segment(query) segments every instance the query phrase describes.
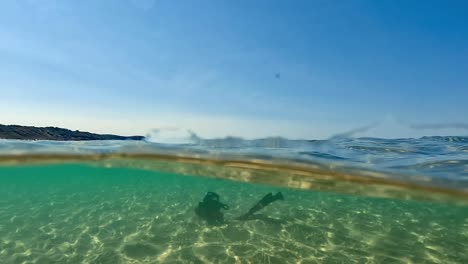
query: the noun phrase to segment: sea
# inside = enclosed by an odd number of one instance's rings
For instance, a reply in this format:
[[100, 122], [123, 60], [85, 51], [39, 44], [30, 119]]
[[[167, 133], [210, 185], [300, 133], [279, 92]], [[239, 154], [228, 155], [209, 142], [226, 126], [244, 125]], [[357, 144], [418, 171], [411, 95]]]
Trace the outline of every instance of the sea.
[[[290, 140], [283, 138], [270, 138], [251, 140], [229, 137], [209, 140], [198, 138], [182, 142], [128, 141], [38, 141], [0, 140], [0, 263], [60, 264], [73, 263], [300, 263], [468, 263], [468, 137], [430, 137], [399, 139], [333, 137], [327, 140]], [[224, 215], [224, 223], [212, 226], [194, 212], [208, 191], [217, 193], [220, 201], [230, 207], [221, 211]], [[285, 199], [272, 202], [247, 219], [238, 219], [270, 192], [281, 192]]]

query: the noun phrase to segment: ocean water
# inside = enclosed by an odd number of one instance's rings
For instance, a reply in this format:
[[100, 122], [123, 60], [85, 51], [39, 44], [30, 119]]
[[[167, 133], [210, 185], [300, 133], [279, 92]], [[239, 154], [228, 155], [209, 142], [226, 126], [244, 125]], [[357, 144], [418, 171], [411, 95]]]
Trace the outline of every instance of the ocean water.
[[[166, 144], [130, 141], [64, 142], [36, 141], [0, 141], [0, 263], [468, 263], [468, 137], [428, 137], [419, 139], [386, 140], [382, 139], [352, 139], [340, 138], [323, 141], [294, 141], [278, 138], [249, 141], [233, 138], [214, 140], [199, 140], [182, 144]], [[208, 191], [215, 191], [230, 208], [224, 212], [225, 224], [211, 227], [193, 211]], [[281, 191], [285, 201], [277, 201], [260, 210], [253, 219], [243, 221], [235, 219], [246, 212], [267, 193]]]

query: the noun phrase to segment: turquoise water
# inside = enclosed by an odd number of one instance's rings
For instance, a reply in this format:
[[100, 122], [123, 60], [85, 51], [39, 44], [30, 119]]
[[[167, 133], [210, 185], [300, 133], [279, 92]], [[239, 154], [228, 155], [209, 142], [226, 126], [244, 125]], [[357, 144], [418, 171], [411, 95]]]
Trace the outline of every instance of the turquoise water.
[[[307, 141], [273, 138], [249, 141], [236, 138], [205, 140], [192, 136], [182, 144], [165, 144], [146, 141], [123, 141], [65, 142], [0, 140], [0, 263], [244, 263], [468, 263], [468, 137], [429, 137], [418, 139], [360, 139], [340, 138], [318, 141]], [[222, 202], [231, 206], [224, 214], [225, 223], [219, 226], [210, 226], [193, 211], [209, 190], [219, 194]], [[285, 200], [274, 202], [257, 213], [253, 219], [246, 221], [236, 220], [268, 192], [283, 192]]]
[[[349, 195], [330, 192], [319, 192], [201, 177], [194, 177], [149, 170], [122, 167], [108, 168], [81, 163], [70, 164], [12, 165], [0, 167], [0, 263], [468, 263], [468, 207], [445, 203], [436, 203]], [[225, 214], [226, 224], [214, 227], [208, 225], [194, 214], [194, 209], [206, 191], [215, 191], [221, 195], [221, 201], [232, 207]], [[238, 221], [234, 218], [245, 212], [265, 194], [272, 191], [282, 191], [286, 201], [278, 201], [263, 209], [255, 220]]]

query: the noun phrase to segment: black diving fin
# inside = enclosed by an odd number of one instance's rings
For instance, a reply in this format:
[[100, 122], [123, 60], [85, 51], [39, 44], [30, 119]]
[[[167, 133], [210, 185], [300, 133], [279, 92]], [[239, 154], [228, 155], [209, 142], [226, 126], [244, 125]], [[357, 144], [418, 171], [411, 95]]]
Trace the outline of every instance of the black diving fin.
[[266, 206], [278, 200], [284, 200], [284, 198], [281, 192], [278, 192], [278, 193], [274, 195], [271, 193], [269, 193], [266, 195], [258, 202], [245, 214], [238, 218], [239, 219], [249, 219], [255, 213], [259, 211], [265, 207]]

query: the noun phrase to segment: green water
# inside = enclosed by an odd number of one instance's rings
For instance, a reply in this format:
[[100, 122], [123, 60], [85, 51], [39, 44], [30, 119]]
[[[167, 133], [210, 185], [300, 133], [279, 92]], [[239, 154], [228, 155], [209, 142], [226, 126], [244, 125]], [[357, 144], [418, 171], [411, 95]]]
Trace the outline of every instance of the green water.
[[[184, 176], [153, 171], [125, 168], [105, 168], [74, 164], [31, 166], [0, 166], [0, 263], [468, 263], [468, 207], [447, 204], [397, 200], [289, 189], [208, 178]], [[225, 214], [226, 224], [218, 227], [209, 227], [194, 214], [194, 209], [206, 191], [215, 191], [221, 195], [221, 200], [232, 207]], [[282, 191], [286, 201], [278, 201], [265, 208], [257, 220], [237, 221], [233, 218], [244, 213], [265, 194], [272, 191]]]

